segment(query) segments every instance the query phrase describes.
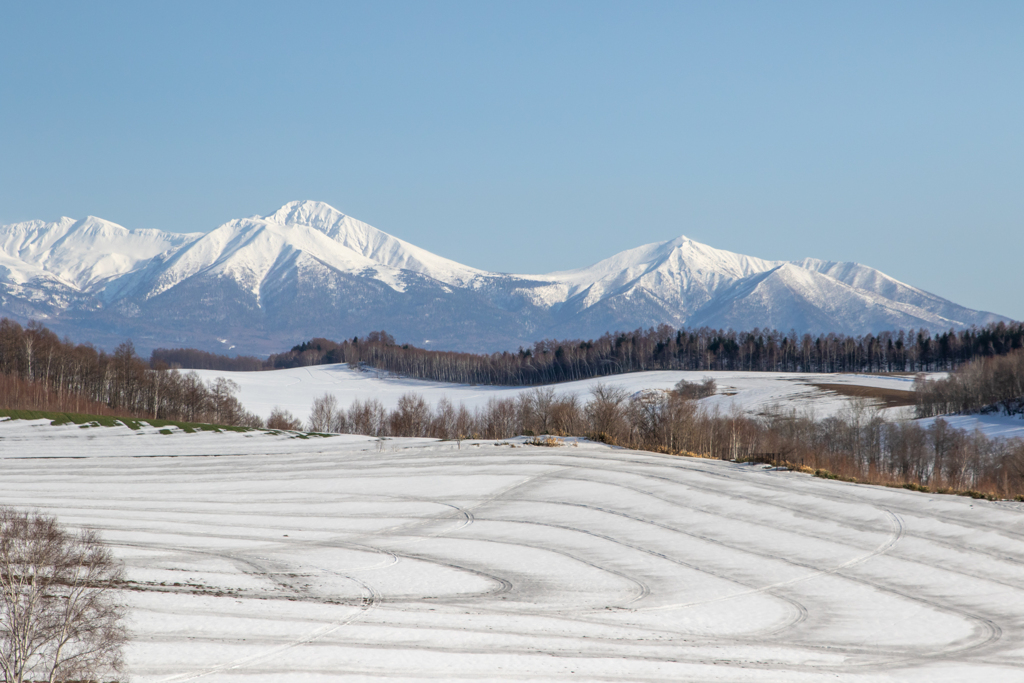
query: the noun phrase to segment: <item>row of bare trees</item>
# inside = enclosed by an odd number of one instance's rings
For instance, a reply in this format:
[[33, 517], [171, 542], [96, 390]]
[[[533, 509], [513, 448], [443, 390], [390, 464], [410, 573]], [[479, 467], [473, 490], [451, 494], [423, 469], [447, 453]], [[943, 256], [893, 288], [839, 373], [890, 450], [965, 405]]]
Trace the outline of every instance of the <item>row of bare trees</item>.
[[920, 380], [916, 387], [917, 413], [920, 418], [955, 413], [1001, 412], [1006, 415], [1024, 414], [1024, 350], [1016, 350], [1004, 356], [977, 359], [962, 366], [944, 379], [933, 381]]
[[192, 369], [231, 371], [257, 371], [267, 369], [267, 364], [265, 360], [252, 356], [241, 355], [235, 356], [228, 356], [192, 348], [159, 348], [152, 351], [150, 357], [150, 365], [154, 367], [162, 365], [181, 368]]
[[247, 412], [237, 399], [238, 385], [223, 378], [207, 383], [194, 372], [183, 373], [163, 365], [152, 366], [137, 355], [131, 341], [124, 342], [111, 354], [58, 338], [52, 331], [34, 322], [25, 327], [5, 318], [0, 320], [0, 409], [71, 412], [141, 418], [153, 418], [256, 427], [263, 424], [259, 417]]
[[[745, 332], [707, 328], [678, 330], [668, 326], [607, 334], [595, 340], [543, 340], [528, 349], [487, 355], [427, 350], [396, 342], [387, 332], [374, 332], [365, 337], [334, 342], [320, 337], [292, 348], [289, 352], [270, 356], [263, 367], [276, 368], [343, 362], [365, 365], [406, 376], [445, 382], [529, 386], [646, 370], [736, 370], [802, 372], [909, 372], [953, 369], [973, 358], [1000, 355], [1024, 346], [1024, 325], [999, 323], [982, 328], [931, 334], [926, 330], [893, 331], [854, 337], [839, 334], [811, 335], [757, 329]], [[180, 357], [158, 349], [153, 357], [167, 360]], [[203, 367], [216, 365], [211, 357], [205, 357]], [[223, 356], [225, 370], [236, 361]]]
[[492, 398], [484, 407], [472, 410], [443, 398], [432, 408], [422, 396], [404, 394], [392, 411], [373, 398], [342, 408], [330, 393], [315, 399], [309, 425], [309, 430], [356, 433], [379, 437], [398, 436], [449, 439], [505, 439], [520, 435], [586, 436], [601, 442], [642, 450], [742, 461], [764, 460], [823, 470], [867, 482], [921, 486], [933, 490], [980, 491], [1003, 498], [1024, 495], [1024, 441], [991, 439], [979, 434], [953, 429], [941, 418], [926, 428], [914, 422], [887, 422], [864, 400], [856, 401], [842, 414], [821, 420], [786, 412], [755, 418], [736, 412], [726, 414], [706, 410], [691, 396], [695, 386], [684, 383], [673, 391], [652, 390], [631, 394], [613, 387], [598, 384], [586, 401], [573, 394], [557, 394], [552, 388], [538, 388], [511, 398]]

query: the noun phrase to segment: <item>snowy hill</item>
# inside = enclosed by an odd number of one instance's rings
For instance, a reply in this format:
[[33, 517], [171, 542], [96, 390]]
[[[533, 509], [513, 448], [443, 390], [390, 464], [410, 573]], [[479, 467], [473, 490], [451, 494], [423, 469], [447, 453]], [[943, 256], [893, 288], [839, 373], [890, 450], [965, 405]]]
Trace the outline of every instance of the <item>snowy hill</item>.
[[51, 426], [47, 420], [0, 421], [0, 499], [21, 509], [40, 509], [72, 528], [96, 531], [124, 567], [133, 638], [125, 658], [138, 683], [237, 682], [307, 683], [481, 681], [679, 681], [832, 683], [1016, 682], [1021, 680], [1024, 545], [1022, 504], [852, 484], [754, 465], [632, 451], [584, 441], [550, 449], [527, 445], [524, 438], [501, 441], [374, 440], [355, 436], [301, 439], [278, 433], [161, 433], [155, 428]]
[[957, 329], [1007, 319], [994, 314], [970, 310], [896, 280], [865, 265], [808, 259], [791, 262], [768, 261], [712, 248], [683, 237], [626, 250], [587, 268], [533, 276], [492, 273], [453, 262], [392, 236], [320, 202], [291, 202], [269, 215], [232, 220], [208, 233], [171, 234], [153, 230], [130, 230], [95, 217], [19, 223], [0, 227], [0, 315], [23, 321], [35, 317], [60, 332], [107, 346], [130, 336], [140, 349], [184, 345], [251, 353], [275, 352], [312, 336], [342, 338], [385, 328], [399, 339], [436, 348], [484, 351], [511, 349], [544, 337], [594, 337], [608, 331], [669, 324], [750, 329], [757, 327], [857, 334], [897, 328]]

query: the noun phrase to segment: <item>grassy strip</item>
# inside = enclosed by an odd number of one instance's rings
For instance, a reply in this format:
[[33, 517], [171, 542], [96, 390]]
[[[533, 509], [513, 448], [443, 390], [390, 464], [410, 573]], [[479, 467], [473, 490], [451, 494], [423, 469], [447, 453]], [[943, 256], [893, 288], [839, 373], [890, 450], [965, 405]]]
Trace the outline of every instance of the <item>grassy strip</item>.
[[222, 425], [153, 419], [139, 419], [71, 413], [40, 411], [16, 410], [0, 410], [0, 417], [28, 420], [50, 419], [53, 426], [69, 424], [76, 424], [85, 427], [113, 427], [122, 425], [134, 430], [140, 430], [144, 423], [161, 430], [170, 427], [176, 427], [187, 433], [193, 433], [199, 431], [221, 432], [225, 431], [242, 432], [255, 431], [250, 428]]
[[[125, 426], [133, 430], [139, 430], [145, 424], [158, 429], [159, 433], [167, 435], [172, 434], [171, 427], [175, 427], [186, 433], [204, 432], [213, 432], [217, 433], [230, 432], [242, 433], [259, 431], [271, 434], [281, 434], [280, 430], [261, 430], [245, 427], [156, 419], [139, 419], [71, 413], [22, 410], [0, 410], [0, 419], [7, 418], [14, 420], [36, 420], [45, 419], [50, 420], [53, 426], [72, 424], [79, 425], [83, 428]], [[297, 432], [292, 435], [302, 438], [313, 436], [327, 437], [331, 435], [326, 434]]]
[[[819, 478], [873, 486], [884, 486], [890, 488], [898, 488], [925, 493], [954, 495], [993, 501], [1004, 500], [995, 495], [974, 490], [961, 490], [950, 487], [931, 488], [917, 483], [905, 483], [870, 481], [839, 475], [824, 469], [816, 469], [787, 461], [781, 461], [776, 466], [780, 468], [812, 475]], [[738, 460], [735, 462], [746, 462], [772, 465], [773, 463], [756, 458], [747, 460]], [[1011, 500], [1024, 503], [1024, 495], [1020, 495]], [[687, 453], [680, 453], [680, 455], [695, 455]]]
[[[855, 478], [839, 476], [827, 470], [819, 469], [813, 471], [813, 475], [820, 478], [843, 481], [853, 483], [872, 485], [880, 485], [892, 488], [900, 488], [925, 493], [954, 495], [992, 501], [1001, 500], [998, 496], [974, 490], [959, 490], [949, 487], [933, 488], [914, 483], [881, 483], [862, 481]], [[1020, 495], [1012, 500], [1024, 503], [1024, 495]], [[797, 468], [791, 467], [788, 469], [796, 469], [809, 470], [809, 468]]]

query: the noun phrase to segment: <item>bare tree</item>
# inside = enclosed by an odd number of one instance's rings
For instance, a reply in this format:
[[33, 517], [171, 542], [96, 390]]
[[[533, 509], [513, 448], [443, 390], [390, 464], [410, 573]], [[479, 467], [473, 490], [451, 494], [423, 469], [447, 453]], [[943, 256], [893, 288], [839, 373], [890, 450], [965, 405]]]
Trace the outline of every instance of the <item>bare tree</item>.
[[623, 389], [599, 383], [592, 390], [592, 400], [586, 405], [586, 412], [589, 419], [591, 432], [598, 440], [616, 443], [623, 441], [628, 431], [624, 407], [629, 394]]
[[538, 387], [527, 395], [532, 409], [532, 429], [537, 435], [549, 434], [553, 431], [554, 423], [553, 409], [556, 402], [556, 394], [553, 387]]
[[550, 410], [552, 417], [552, 432], [562, 436], [578, 436], [584, 433], [586, 428], [583, 410], [579, 398], [576, 394], [567, 394], [558, 398], [552, 405]]
[[399, 399], [396, 407], [390, 416], [390, 424], [391, 434], [396, 436], [415, 437], [427, 436], [432, 419], [430, 408], [422, 396], [410, 392], [402, 395]]
[[65, 531], [53, 517], [0, 507], [0, 669], [5, 683], [25, 683], [29, 681], [95, 681], [125, 670], [121, 651], [129, 638], [124, 623], [127, 610], [119, 599], [118, 588], [123, 579], [123, 568], [102, 545], [95, 532], [85, 531], [76, 536]]
[[219, 424], [236, 424], [238, 415], [241, 411], [241, 406], [235, 395], [240, 388], [236, 382], [222, 377], [216, 377], [208, 386], [212, 411], [212, 422]]
[[461, 404], [456, 416], [455, 427], [455, 433], [461, 447], [461, 440], [475, 437], [476, 428], [474, 418], [465, 405]]
[[289, 411], [278, 406], [275, 406], [272, 411], [266, 422], [267, 428], [273, 430], [300, 430], [302, 426], [301, 421], [297, 418]]
[[314, 399], [308, 423], [308, 429], [312, 432], [316, 432], [325, 433], [334, 431], [335, 423], [337, 422], [338, 404], [336, 396], [328, 392]]
[[509, 438], [516, 435], [518, 424], [517, 418], [518, 414], [516, 400], [508, 398], [503, 399], [492, 397], [488, 402], [481, 414], [482, 427], [483, 435], [488, 438], [499, 439]]
[[434, 416], [430, 426], [430, 437], [441, 439], [450, 439], [456, 436], [456, 412], [452, 403], [447, 397], [442, 396], [438, 401]]
[[389, 436], [389, 418], [388, 411], [378, 399], [369, 398], [364, 402], [360, 402], [357, 398], [350, 406], [347, 416], [348, 429], [353, 433], [374, 436]]

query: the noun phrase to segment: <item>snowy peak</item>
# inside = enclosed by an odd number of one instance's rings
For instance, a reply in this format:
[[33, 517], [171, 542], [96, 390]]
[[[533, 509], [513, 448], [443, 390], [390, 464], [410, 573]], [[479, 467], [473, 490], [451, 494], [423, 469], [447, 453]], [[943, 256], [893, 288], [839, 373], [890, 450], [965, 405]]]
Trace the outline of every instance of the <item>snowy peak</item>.
[[590, 267], [571, 271], [556, 272], [549, 275], [535, 277], [578, 283], [602, 281], [611, 282], [627, 282], [656, 271], [666, 276], [677, 277], [683, 280], [710, 282], [724, 277], [734, 279], [773, 268], [777, 263], [716, 249], [683, 236], [669, 241], [649, 244], [621, 252]]
[[326, 203], [311, 201], [288, 202], [276, 212], [263, 219], [268, 221], [288, 226], [303, 226], [315, 229], [351, 250], [379, 264], [392, 268], [412, 271], [451, 285], [465, 285], [486, 272], [443, 258], [342, 213]]
[[[327, 266], [348, 273], [371, 273], [379, 275], [378, 270], [391, 270], [336, 241], [316, 227], [303, 224], [285, 224], [269, 218], [234, 219], [199, 239], [187, 249], [180, 252], [160, 275], [155, 286], [145, 297], [153, 298], [192, 276], [226, 277], [258, 298], [273, 269], [276, 281], [289, 278], [290, 272], [282, 271], [277, 265], [295, 255], [306, 254], [316, 258]], [[390, 286], [401, 289], [393, 272], [388, 272], [384, 278]]]
[[731, 285], [738, 280], [777, 267], [779, 263], [717, 249], [682, 236], [673, 240], [649, 244], [622, 252], [587, 268], [534, 277], [551, 283], [537, 300], [538, 305], [558, 305], [560, 294], [566, 300], [577, 299], [576, 304], [588, 307], [608, 297], [625, 296], [641, 291], [675, 308], [684, 316], [694, 312], [723, 288]]
[[315, 201], [294, 201], [287, 203], [275, 212], [262, 218], [267, 221], [283, 225], [301, 225], [314, 228], [326, 234], [331, 233], [334, 228], [350, 218], [327, 203]]

